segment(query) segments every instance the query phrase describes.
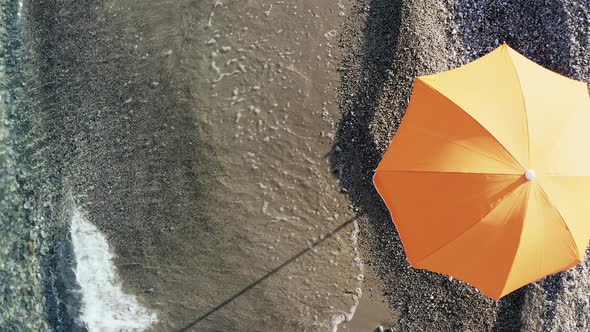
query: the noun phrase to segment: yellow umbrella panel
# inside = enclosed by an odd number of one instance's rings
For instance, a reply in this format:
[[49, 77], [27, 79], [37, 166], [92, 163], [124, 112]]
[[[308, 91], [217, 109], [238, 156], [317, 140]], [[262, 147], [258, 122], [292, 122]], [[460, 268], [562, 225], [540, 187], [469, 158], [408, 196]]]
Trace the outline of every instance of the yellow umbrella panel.
[[499, 298], [531, 282], [553, 273], [570, 268], [582, 261], [590, 235], [590, 211], [586, 202], [590, 199], [590, 113], [590, 101], [586, 84], [563, 77], [532, 62], [506, 45], [467, 65], [445, 72], [417, 78], [406, 114], [398, 131], [375, 172], [374, 184], [388, 207], [401, 237], [409, 262], [415, 267], [451, 275], [475, 286], [490, 297]]

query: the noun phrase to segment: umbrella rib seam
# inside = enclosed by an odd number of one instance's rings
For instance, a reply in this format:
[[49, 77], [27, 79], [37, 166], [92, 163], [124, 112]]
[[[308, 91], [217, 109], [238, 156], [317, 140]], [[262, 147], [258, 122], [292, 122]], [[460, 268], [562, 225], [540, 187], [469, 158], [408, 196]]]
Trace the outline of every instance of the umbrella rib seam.
[[509, 167], [514, 168], [514, 165], [512, 165], [500, 159], [488, 154], [467, 145], [459, 143], [460, 142], [449, 140], [450, 139], [445, 139], [443, 135], [438, 135], [418, 126], [411, 126], [410, 128], [413, 130], [419, 131], [426, 135], [430, 135], [430, 136], [438, 138], [451, 143], [452, 144], [463, 147], [464, 148], [475, 152], [481, 155], [496, 161]]
[[[463, 235], [473, 228], [477, 226], [481, 221], [491, 213], [508, 198], [511, 194], [510, 192], [500, 200], [484, 215], [477, 221], [475, 222], [452, 239], [435, 249], [416, 262], [416, 265], [418, 265], [422, 262], [430, 257], [445, 247], [449, 245]], [[510, 209], [513, 209], [516, 204]]]
[[514, 59], [507, 48], [506, 51], [518, 82], [522, 103], [525, 118], [525, 122], [527, 134], [527, 152], [528, 162], [529, 168], [531, 165], [531, 161], [530, 140], [530, 130], [528, 120], [528, 114], [527, 109], [522, 83], [515, 64], [514, 63]]
[[584, 257], [580, 257], [579, 254], [578, 249], [579, 247], [572, 235], [572, 233], [568, 225], [560, 211], [557, 207], [553, 202], [542, 186], [539, 184], [538, 186], [542, 193], [550, 204], [555, 210], [559, 216], [561, 221], [566, 228], [568, 234], [571, 241], [574, 245], [576, 248], [575, 252], [575, 256], [578, 260], [582, 261]]
[[[544, 271], [544, 267], [543, 269], [544, 263], [545, 247], [544, 245], [541, 249], [540, 262], [541, 260], [540, 267], [540, 271]], [[542, 242], [545, 243], [546, 243], [546, 229], [544, 221], [542, 224]], [[553, 203], [550, 202], [547, 195], [544, 196], [546, 196], [549, 203], [553, 206]], [[543, 193], [543, 190], [540, 185], [538, 187], [540, 188]], [[539, 203], [537, 200], [537, 205], [539, 205]], [[561, 215], [558, 216], [560, 216], [561, 219]], [[558, 213], [559, 214], [559, 210]]]
[[516, 246], [516, 249], [514, 253], [514, 256], [511, 263], [510, 262], [510, 267], [506, 276], [505, 284], [504, 285], [501, 291], [500, 295], [504, 294], [508, 285], [508, 281], [514, 267], [514, 262], [516, 259], [517, 254], [521, 244], [523, 235], [524, 224], [527, 219], [528, 211], [528, 206], [529, 206], [528, 202], [530, 193], [530, 189], [527, 189], [525, 193], [525, 201], [523, 218], [520, 232], [518, 242]]
[[399, 173], [433, 173], [456, 174], [463, 174], [486, 175], [494, 175], [521, 176], [521, 174], [519, 173], [497, 173], [479, 172], [463, 171], [465, 172], [459, 171], [447, 171], [425, 170], [380, 170], [378, 169], [374, 171], [376, 172]]
[[441, 92], [431, 85], [425, 80], [423, 78], [419, 78], [424, 84], [439, 94], [446, 99], [451, 103], [461, 110], [474, 121], [490, 135], [499, 145], [499, 146], [503, 148], [506, 153], [512, 158], [516, 165], [518, 165], [524, 170], [525, 168], [514, 156], [491, 132], [469, 113], [465, 111], [463, 107], [460, 106]]

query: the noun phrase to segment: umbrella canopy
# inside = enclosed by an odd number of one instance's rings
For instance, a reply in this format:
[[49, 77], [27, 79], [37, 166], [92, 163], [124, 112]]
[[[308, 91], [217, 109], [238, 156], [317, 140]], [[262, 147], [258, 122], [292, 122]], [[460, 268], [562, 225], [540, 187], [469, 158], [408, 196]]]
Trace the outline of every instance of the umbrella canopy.
[[391, 212], [409, 261], [413, 266], [453, 276], [477, 287], [487, 296], [499, 298], [531, 282], [553, 273], [570, 268], [582, 261], [590, 235], [590, 154], [590, 101], [586, 84], [563, 77], [532, 62], [505, 44], [476, 61], [452, 70], [416, 79], [411, 99], [401, 125], [375, 172], [374, 184]]

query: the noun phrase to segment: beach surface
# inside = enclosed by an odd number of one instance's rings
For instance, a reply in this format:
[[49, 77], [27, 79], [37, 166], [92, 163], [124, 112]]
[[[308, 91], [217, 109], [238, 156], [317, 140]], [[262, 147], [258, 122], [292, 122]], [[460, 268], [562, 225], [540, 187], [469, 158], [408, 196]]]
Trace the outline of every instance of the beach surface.
[[342, 116], [336, 142], [342, 153], [333, 160], [342, 170], [342, 182], [355, 206], [367, 213], [360, 224], [362, 245], [368, 265], [376, 270], [381, 279], [381, 290], [389, 300], [390, 307], [400, 313], [395, 329], [402, 331], [583, 331], [588, 328], [588, 260], [573, 269], [546, 278], [518, 290], [499, 301], [489, 299], [470, 286], [448, 277], [410, 267], [403, 252], [403, 248], [388, 212], [371, 184], [373, 172], [402, 120], [415, 77], [451, 69], [474, 60], [505, 42], [534, 61], [565, 76], [589, 82], [589, 4], [573, 1], [455, 1], [403, 1], [395, 2], [374, 0], [359, 2], [345, 25], [341, 42], [348, 55], [342, 62], [340, 101]]

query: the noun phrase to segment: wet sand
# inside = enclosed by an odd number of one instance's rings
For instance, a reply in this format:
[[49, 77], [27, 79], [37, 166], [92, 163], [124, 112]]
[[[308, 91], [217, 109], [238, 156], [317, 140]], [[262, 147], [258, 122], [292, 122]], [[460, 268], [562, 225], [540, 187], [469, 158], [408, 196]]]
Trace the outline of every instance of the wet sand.
[[365, 276], [362, 289], [363, 295], [360, 299], [354, 315], [350, 321], [342, 323], [339, 327], [338, 331], [367, 331], [372, 332], [380, 326], [384, 328], [391, 328], [396, 326], [399, 319], [399, 310], [391, 310], [387, 300], [383, 295], [381, 284], [379, 278], [374, 272], [374, 268], [365, 265]]
[[[65, 241], [72, 213], [77, 210], [103, 233], [114, 255], [114, 261], [122, 288], [157, 316], [159, 321], [150, 330], [302, 330], [315, 331], [336, 330], [341, 323], [351, 318], [362, 291], [363, 265], [357, 250], [357, 218], [331, 168], [330, 157], [339, 113], [337, 101], [338, 27], [348, 8], [343, 2], [321, 6], [310, 0], [294, 4], [279, 2], [220, 3], [161, 1], [142, 3], [60, 1], [25, 5], [28, 22], [26, 41], [32, 52], [28, 66], [33, 73], [31, 99], [38, 102], [26, 114], [30, 147], [48, 146], [36, 155], [35, 163], [52, 179], [39, 187], [39, 193], [53, 193], [54, 211], [66, 211], [53, 216], [60, 227], [53, 235], [56, 242]], [[55, 313], [59, 317], [69, 316], [65, 309]], [[65, 259], [55, 250], [55, 262]]]

